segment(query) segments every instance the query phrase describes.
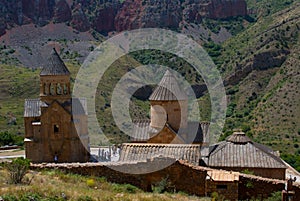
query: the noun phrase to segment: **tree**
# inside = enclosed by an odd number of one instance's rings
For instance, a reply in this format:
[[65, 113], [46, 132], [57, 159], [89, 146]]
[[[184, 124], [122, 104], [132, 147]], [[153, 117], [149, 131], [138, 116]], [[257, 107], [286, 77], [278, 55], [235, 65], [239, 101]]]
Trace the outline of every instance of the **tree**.
[[0, 132], [0, 146], [9, 145], [9, 144], [13, 144], [14, 140], [12, 134], [6, 131], [4, 132]]
[[13, 184], [16, 184], [21, 183], [28, 170], [30, 165], [30, 161], [28, 159], [20, 158], [15, 158], [11, 163], [7, 163], [5, 166], [9, 174], [9, 182]]

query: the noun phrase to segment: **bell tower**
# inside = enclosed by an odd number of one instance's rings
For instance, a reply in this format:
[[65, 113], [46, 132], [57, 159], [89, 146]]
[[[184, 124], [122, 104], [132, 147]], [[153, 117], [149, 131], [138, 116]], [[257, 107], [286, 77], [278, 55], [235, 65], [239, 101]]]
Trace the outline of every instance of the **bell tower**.
[[150, 126], [156, 128], [162, 128], [166, 123], [172, 127], [176, 132], [181, 128], [186, 128], [188, 123], [187, 119], [188, 107], [188, 98], [185, 92], [180, 88], [176, 79], [171, 72], [167, 70], [162, 79], [154, 91], [149, 98], [151, 106], [151, 121]]
[[63, 103], [70, 100], [71, 99], [70, 84], [70, 73], [69, 71], [55, 49], [54, 47], [50, 55], [47, 60], [47, 62], [45, 66], [42, 70], [40, 74], [40, 100], [48, 104], [50, 104], [55, 100], [61, 103]]

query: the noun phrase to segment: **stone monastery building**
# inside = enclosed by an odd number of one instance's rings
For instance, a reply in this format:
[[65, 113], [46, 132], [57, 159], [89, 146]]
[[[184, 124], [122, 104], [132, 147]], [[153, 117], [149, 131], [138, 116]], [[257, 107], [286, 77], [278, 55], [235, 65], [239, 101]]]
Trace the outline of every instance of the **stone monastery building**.
[[188, 112], [188, 100], [184, 90], [180, 89], [176, 79], [169, 70], [167, 71], [149, 99], [151, 106], [151, 120], [135, 120], [135, 127], [132, 142], [123, 144], [120, 159], [122, 162], [143, 161], [159, 156], [185, 160], [192, 164], [233, 171], [249, 171], [256, 175], [270, 178], [281, 179], [285, 179], [285, 173], [286, 167], [282, 160], [269, 148], [263, 145], [254, 142], [242, 132], [235, 132], [224, 141], [213, 145], [209, 145], [209, 123], [205, 122], [190, 122], [187, 120]]
[[25, 100], [24, 111], [25, 133], [25, 154], [27, 158], [36, 163], [41, 162], [88, 162], [90, 157], [89, 150], [89, 140], [87, 124], [87, 107], [85, 99], [72, 98], [70, 88], [70, 73], [54, 48], [40, 74], [40, 97], [37, 99], [29, 99]]
[[[235, 132], [224, 141], [213, 145], [209, 145], [209, 122], [194, 122], [188, 121], [188, 97], [180, 87], [176, 79], [170, 71], [166, 71], [161, 81], [149, 98], [151, 106], [151, 120], [136, 120], [131, 142], [123, 143], [119, 161], [125, 163], [145, 161], [157, 157], [164, 157], [182, 160], [194, 165], [241, 172], [246, 170], [263, 177], [279, 179], [285, 179], [286, 165], [272, 150], [265, 146], [254, 142], [242, 132]], [[72, 98], [70, 90], [70, 73], [54, 48], [40, 74], [40, 98], [25, 100], [24, 120], [25, 124], [25, 143], [26, 157], [35, 163], [44, 162], [86, 162], [90, 160], [88, 131], [87, 124], [87, 107], [85, 99]]]

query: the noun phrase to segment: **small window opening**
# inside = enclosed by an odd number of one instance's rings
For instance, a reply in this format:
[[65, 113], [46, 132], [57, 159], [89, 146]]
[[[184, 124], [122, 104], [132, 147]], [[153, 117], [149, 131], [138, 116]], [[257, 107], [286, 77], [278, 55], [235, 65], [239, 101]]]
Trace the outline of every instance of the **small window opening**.
[[64, 92], [62, 92], [63, 90], [60, 83], [58, 83], [57, 86], [57, 94], [60, 95]]
[[58, 133], [59, 131], [59, 125], [54, 125], [54, 133]]
[[68, 94], [68, 87], [65, 83], [63, 86], [63, 94], [66, 95]]
[[50, 86], [50, 95], [55, 95], [55, 87], [53, 83], [51, 83]]
[[227, 185], [217, 185], [217, 187], [216, 185], [217, 189], [227, 189]]

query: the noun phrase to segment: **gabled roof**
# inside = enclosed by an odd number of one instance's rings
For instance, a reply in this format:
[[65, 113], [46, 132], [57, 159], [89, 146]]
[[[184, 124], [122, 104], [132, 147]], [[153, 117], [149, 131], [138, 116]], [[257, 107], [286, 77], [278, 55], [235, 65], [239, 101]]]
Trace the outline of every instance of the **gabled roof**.
[[40, 74], [41, 75], [69, 75], [70, 73], [69, 71], [60, 57], [56, 51], [55, 48], [53, 48], [49, 57], [48, 57], [47, 61], [44, 66]]
[[228, 137], [226, 141], [223, 141], [217, 144], [210, 146], [210, 151], [207, 165], [210, 167], [228, 167], [261, 168], [286, 168], [286, 166], [282, 163], [281, 159], [273, 154], [269, 149], [262, 145], [257, 143], [252, 142], [250, 138], [247, 137], [244, 133], [240, 132], [236, 132], [231, 136]]
[[39, 117], [41, 114], [41, 107], [44, 106], [42, 107], [47, 107], [47, 104], [41, 101], [39, 100], [41, 99], [27, 99], [25, 100], [24, 109], [24, 117]]
[[[27, 99], [25, 100], [24, 109], [24, 117], [37, 117], [41, 116], [41, 107], [48, 107], [48, 105], [40, 100], [41, 99]], [[73, 98], [71, 103], [70, 101], [66, 102], [61, 106], [65, 108], [70, 105], [72, 104], [72, 111], [73, 115], [87, 115], [87, 106], [86, 99], [84, 98]]]
[[159, 132], [161, 130], [158, 130], [152, 127], [150, 127], [151, 120], [149, 119], [143, 119], [139, 120], [134, 120], [133, 125], [134, 125], [133, 129], [133, 133], [131, 137], [131, 141], [135, 141], [135, 142], [139, 141], [140, 142], [144, 142], [150, 139], [150, 136]]
[[[133, 133], [131, 137], [131, 141], [138, 142], [143, 142], [147, 141], [152, 137], [159, 133], [162, 129], [160, 130], [154, 128], [150, 126], [151, 120], [147, 119], [143, 119], [145, 120], [136, 120], [132, 123], [134, 123]], [[203, 142], [203, 134], [202, 129], [199, 123], [200, 122], [188, 122], [188, 124], [187, 128], [179, 130], [179, 133], [177, 133], [167, 124], [164, 126], [166, 127], [175, 134], [177, 135], [187, 143], [191, 143], [195, 142], [200, 143], [198, 142]], [[188, 138], [189, 139], [184, 139], [185, 133]]]
[[182, 100], [187, 100], [188, 98], [184, 90], [180, 89], [180, 88], [176, 79], [173, 75], [169, 70], [167, 70], [162, 79], [149, 98], [150, 101], [163, 101]]
[[143, 161], [160, 156], [172, 158], [177, 159], [186, 160], [193, 164], [199, 165], [198, 164], [201, 157], [200, 151], [201, 149], [201, 145], [181, 144], [161, 144], [139, 143], [124, 143], [122, 147], [122, 150], [119, 161], [123, 162], [130, 161], [130, 162], [137, 161]]

